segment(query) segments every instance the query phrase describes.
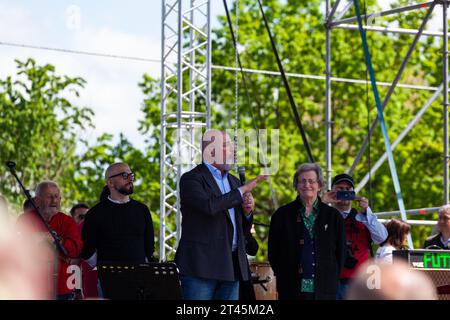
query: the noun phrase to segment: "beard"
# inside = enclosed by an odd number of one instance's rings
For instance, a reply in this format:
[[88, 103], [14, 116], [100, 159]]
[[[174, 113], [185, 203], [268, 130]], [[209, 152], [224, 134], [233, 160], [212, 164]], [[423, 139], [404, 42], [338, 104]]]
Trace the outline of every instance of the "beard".
[[235, 168], [235, 164], [233, 163], [225, 163], [227, 164], [222, 164], [222, 167], [224, 171], [230, 171]]
[[118, 192], [123, 195], [129, 195], [133, 194], [134, 188], [133, 184], [131, 183], [117, 189]]
[[48, 207], [40, 210], [43, 216], [46, 220], [50, 220], [59, 210], [59, 208], [55, 207]]

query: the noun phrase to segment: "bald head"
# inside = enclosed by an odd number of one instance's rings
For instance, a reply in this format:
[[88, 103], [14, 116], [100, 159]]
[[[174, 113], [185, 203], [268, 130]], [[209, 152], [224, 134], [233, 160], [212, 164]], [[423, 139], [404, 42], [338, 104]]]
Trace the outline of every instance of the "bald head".
[[350, 284], [347, 294], [347, 300], [437, 300], [436, 290], [431, 280], [423, 272], [412, 270], [405, 262], [394, 262], [393, 264], [383, 263], [378, 263], [370, 262], [361, 266], [356, 276]]
[[203, 160], [208, 162], [222, 171], [227, 171], [231, 170], [234, 166], [234, 145], [232, 140], [229, 134], [225, 131], [214, 129], [210, 129], [205, 132], [202, 138], [202, 152]]
[[133, 193], [134, 189], [134, 183], [133, 185], [134, 177], [134, 173], [130, 169], [128, 165], [124, 163], [114, 163], [107, 168], [105, 175], [106, 183], [110, 191], [110, 196], [116, 200], [124, 196], [126, 197], [122, 199], [128, 199], [127, 196]]
[[105, 174], [105, 180], [106, 180], [110, 179], [108, 178], [116, 174], [124, 171], [124, 169], [129, 169], [128, 165], [124, 163], [119, 162], [117, 163], [112, 164], [106, 169]]

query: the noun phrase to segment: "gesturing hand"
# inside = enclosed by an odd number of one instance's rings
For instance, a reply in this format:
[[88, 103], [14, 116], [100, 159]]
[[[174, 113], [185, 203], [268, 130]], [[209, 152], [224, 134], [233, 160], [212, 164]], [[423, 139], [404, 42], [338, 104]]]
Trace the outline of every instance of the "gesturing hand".
[[254, 199], [251, 193], [249, 192], [244, 194], [243, 195], [243, 202], [242, 206], [245, 213], [245, 214], [249, 214], [250, 213], [254, 210], [255, 206]]
[[249, 181], [240, 187], [239, 188], [242, 192], [244, 194], [250, 192], [256, 187], [259, 182], [267, 180], [268, 176], [269, 175], [261, 175]]

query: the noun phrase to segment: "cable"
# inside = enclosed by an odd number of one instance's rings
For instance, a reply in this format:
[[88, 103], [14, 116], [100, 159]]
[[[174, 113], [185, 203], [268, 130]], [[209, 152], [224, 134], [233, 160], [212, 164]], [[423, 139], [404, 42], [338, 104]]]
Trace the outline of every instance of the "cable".
[[[35, 49], [59, 52], [73, 54], [79, 54], [91, 56], [95, 56], [128, 60], [132, 60], [155, 63], [161, 63], [161, 60], [127, 56], [116, 55], [74, 50], [59, 48], [40, 46], [33, 46], [33, 45], [4, 42], [0, 41], [0, 45]], [[440, 88], [427, 86], [406, 84], [398, 84], [397, 87], [402, 88], [418, 90], [436, 91]], [[276, 71], [242, 68], [241, 72], [269, 75], [280, 76], [281, 72]], [[292, 73], [285, 73], [286, 76], [318, 80], [325, 80], [325, 76], [320, 76]], [[366, 84], [368, 81], [357, 79], [352, 79], [333, 77], [330, 80], [339, 82], [359, 84]], [[214, 69], [230, 71], [235, 71], [237, 68], [217, 65], [212, 65], [211, 68]], [[390, 87], [393, 84], [389, 82], [377, 82], [377, 85]]]
[[282, 78], [289, 100], [291, 107], [293, 111], [296, 122], [303, 140], [303, 143], [307, 153], [308, 161], [310, 162], [314, 162], [314, 159], [312, 155], [310, 147], [307, 139], [306, 134], [301, 122], [300, 117], [298, 113], [297, 107], [293, 98], [288, 81], [277, 50], [276, 45], [271, 32], [260, 0], [258, 2], [263, 19], [272, 47], [277, 63], [279, 70], [281, 73]]
[[93, 52], [65, 49], [52, 47], [38, 46], [8, 42], [0, 41], [0, 45], [15, 47], [18, 47], [34, 49], [52, 51], [61, 52], [75, 54], [92, 56], [105, 57], [119, 59], [139, 61], [157, 63], [161, 63], [161, 60], [143, 58], [139, 57], [126, 56], [111, 54]]

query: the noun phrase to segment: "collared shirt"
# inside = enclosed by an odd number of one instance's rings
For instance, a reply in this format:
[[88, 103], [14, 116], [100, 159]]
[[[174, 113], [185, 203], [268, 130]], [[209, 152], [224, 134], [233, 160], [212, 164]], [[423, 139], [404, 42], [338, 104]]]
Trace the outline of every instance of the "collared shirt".
[[312, 239], [313, 237], [314, 239], [314, 223], [318, 213], [319, 207], [318, 197], [313, 204], [311, 213], [308, 215], [306, 215], [306, 208], [302, 201], [302, 206], [300, 210], [300, 211], [302, 215], [305, 226], [309, 233]]
[[440, 239], [441, 243], [445, 246], [443, 247], [450, 248], [450, 238], [445, 241], [442, 235], [441, 235]]
[[[368, 206], [365, 215], [361, 213], [358, 213], [355, 218], [357, 221], [362, 223], [366, 226], [370, 233], [372, 239], [375, 244], [379, 244], [386, 240], [388, 236], [388, 233], [386, 228], [382, 223], [378, 221], [377, 217]], [[348, 210], [341, 213], [344, 219], [349, 215], [351, 209]]]
[[114, 203], [119, 204], [127, 203], [131, 200], [130, 199], [129, 197], [128, 200], [123, 202], [121, 201], [112, 199], [110, 196], [108, 196], [108, 200]]
[[[221, 171], [209, 163], [205, 161], [203, 161], [214, 178], [219, 188], [223, 194], [227, 193], [231, 191], [231, 187], [228, 180], [228, 171], [225, 171], [223, 177]], [[236, 250], [237, 246], [237, 239], [236, 224], [235, 209], [231, 207], [228, 211], [233, 227], [233, 234], [232, 251]], [[242, 190], [238, 189], [240, 192], [242, 197]]]
[[[311, 213], [308, 215], [306, 215], [306, 208], [301, 200], [300, 201], [302, 205], [300, 211], [304, 222], [305, 228], [308, 232], [310, 237], [314, 242], [314, 224], [319, 211], [319, 202], [318, 197], [313, 204]], [[311, 293], [315, 291], [315, 285], [314, 272], [311, 278], [307, 278], [303, 277], [301, 283], [301, 292], [307, 292]], [[313, 262], [313, 269], [315, 269], [315, 262]], [[314, 255], [314, 247], [313, 249], [313, 257]]]

